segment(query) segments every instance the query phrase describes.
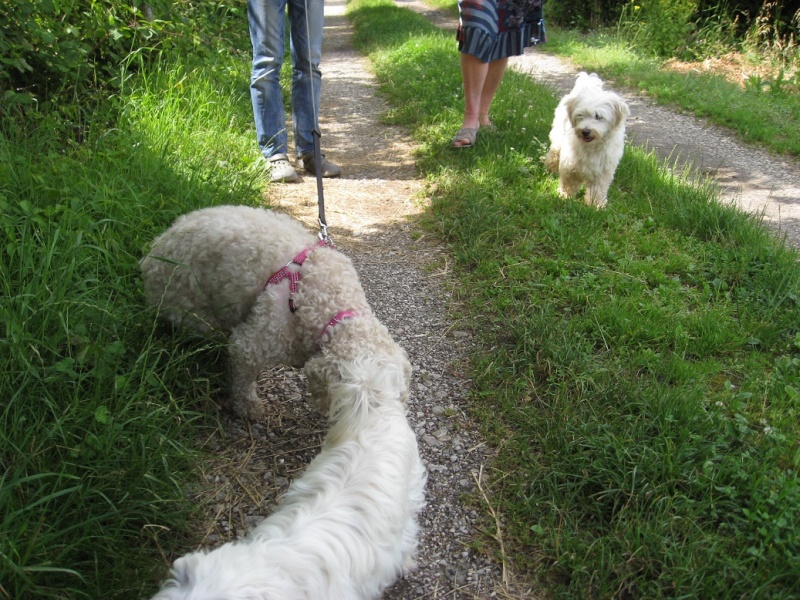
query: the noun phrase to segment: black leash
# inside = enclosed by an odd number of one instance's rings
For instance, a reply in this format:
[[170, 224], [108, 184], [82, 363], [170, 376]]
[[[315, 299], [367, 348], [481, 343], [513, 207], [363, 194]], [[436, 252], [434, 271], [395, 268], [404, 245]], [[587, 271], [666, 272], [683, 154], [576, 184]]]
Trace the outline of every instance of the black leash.
[[324, 198], [322, 170], [322, 159], [320, 143], [321, 134], [316, 128], [312, 133], [314, 144], [314, 164], [316, 168], [316, 172], [318, 203], [319, 210], [318, 217], [318, 222], [320, 227], [319, 238], [327, 244], [332, 245], [332, 241], [327, 231], [327, 226], [324, 209]]
[[327, 244], [332, 246], [332, 241], [327, 231], [327, 223], [325, 218], [324, 205], [324, 195], [322, 177], [322, 159], [320, 139], [318, 107], [316, 106], [314, 90], [313, 69], [311, 57], [311, 41], [308, 14], [308, 0], [304, 0], [305, 15], [306, 21], [306, 34], [308, 54], [309, 83], [311, 90], [310, 95], [315, 124], [315, 128], [312, 132], [314, 147], [313, 151], [314, 155], [314, 163], [316, 172], [318, 203], [319, 210], [318, 217], [318, 222], [320, 227], [319, 238]]

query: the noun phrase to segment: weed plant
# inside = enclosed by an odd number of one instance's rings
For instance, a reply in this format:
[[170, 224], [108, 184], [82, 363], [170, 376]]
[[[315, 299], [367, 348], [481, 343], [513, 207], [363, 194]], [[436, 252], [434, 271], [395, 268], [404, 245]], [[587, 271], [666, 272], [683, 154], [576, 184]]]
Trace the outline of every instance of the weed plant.
[[[204, 57], [202, 65], [163, 55], [155, 65], [133, 64], [122, 94], [106, 112], [99, 112], [81, 128], [83, 143], [69, 143], [71, 123], [59, 115], [40, 114], [31, 120], [0, 117], [0, 315], [0, 495], [0, 598], [139, 598], [151, 593], [164, 572], [166, 554], [190, 546], [193, 508], [183, 489], [198, 471], [194, 437], [201, 428], [213, 426], [214, 395], [224, 380], [217, 344], [193, 340], [157, 325], [152, 311], [145, 307], [137, 264], [151, 239], [182, 213], [203, 206], [225, 203], [258, 204], [263, 180], [257, 164], [248, 92], [249, 64], [235, 53], [221, 52]], [[247, 48], [245, 25], [236, 45]]]
[[[628, 146], [605, 211], [556, 196], [557, 179], [544, 171], [540, 160], [557, 100], [549, 90], [514, 72], [507, 73], [492, 111], [497, 132], [480, 131], [475, 149], [454, 151], [449, 140], [460, 124], [463, 105], [457, 48], [451, 36], [425, 24], [424, 18], [395, 6], [390, 0], [357, 0], [348, 5], [358, 47], [368, 53], [391, 108], [387, 120], [407, 126], [420, 142], [419, 165], [430, 183], [432, 204], [425, 224], [447, 240], [459, 267], [459, 286], [480, 343], [474, 357], [475, 385], [471, 406], [497, 450], [492, 491], [504, 529], [498, 533], [487, 518], [488, 533], [504, 537], [505, 559], [545, 598], [798, 598], [800, 587], [800, 494], [797, 409], [800, 402], [800, 275], [797, 252], [771, 236], [757, 219], [717, 202], [717, 192], [671, 174], [653, 155]], [[497, 551], [489, 536], [475, 546], [477, 550]]]

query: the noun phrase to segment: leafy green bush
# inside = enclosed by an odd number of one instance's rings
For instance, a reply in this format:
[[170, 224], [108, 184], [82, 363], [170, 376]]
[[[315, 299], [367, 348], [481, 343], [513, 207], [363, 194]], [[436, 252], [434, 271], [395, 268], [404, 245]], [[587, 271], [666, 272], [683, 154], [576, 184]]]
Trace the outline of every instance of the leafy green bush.
[[158, 33], [159, 23], [146, 19], [140, 7], [141, 2], [123, 3], [106, 0], [56, 2], [52, 0], [10, 0], [0, 4], [0, 86], [4, 103], [29, 103], [46, 99], [64, 88], [86, 86], [92, 79], [114, 81], [116, 65], [136, 47], [153, 39]]
[[[690, 54], [702, 55], [702, 48], [712, 42], [721, 52], [708, 51], [707, 55], [721, 54], [744, 41], [759, 48], [765, 45], [796, 53], [795, 45], [800, 29], [800, 0], [675, 0], [596, 0], [589, 2], [578, 0], [549, 0], [545, 6], [545, 17], [557, 26], [584, 31], [600, 29], [618, 23], [621, 16], [624, 23], [632, 26], [639, 22], [633, 29], [652, 40], [656, 47], [676, 47]], [[702, 33], [689, 39], [680, 36], [704, 29]], [[664, 50], [659, 50], [661, 56]]]
[[[186, 0], [130, 0], [122, 2], [111, 0], [6, 0], [0, 4], [0, 106], [29, 105], [35, 103], [38, 111], [60, 108], [61, 104], [94, 89], [107, 87], [116, 92], [123, 83], [128, 70], [123, 67], [132, 56], [147, 57], [164, 50], [172, 50], [182, 54], [214, 51], [216, 44], [212, 38], [220, 35], [228, 24], [235, 23], [245, 30], [247, 26], [241, 4], [229, 0], [209, 3]], [[220, 18], [233, 15], [235, 19]]]
[[710, 56], [721, 56], [730, 52], [732, 48], [738, 47], [739, 43], [736, 34], [735, 21], [723, 11], [717, 10], [703, 11], [701, 7], [698, 17], [694, 19], [695, 27], [692, 36], [684, 48], [684, 53], [689, 60], [702, 60]]
[[545, 5], [544, 12], [545, 18], [560, 26], [572, 29], [587, 30], [609, 25], [616, 23], [625, 4], [625, 0], [598, 0], [591, 2], [586, 2], [582, 0], [549, 0]]
[[692, 17], [696, 14], [697, 0], [633, 0], [625, 6], [620, 21], [620, 28], [623, 34], [631, 38], [638, 48], [662, 57], [681, 56], [685, 51], [689, 35], [693, 28]]
[[788, 13], [784, 3], [776, 0], [765, 0], [758, 13], [751, 22], [743, 41], [744, 47], [757, 55], [766, 55], [782, 63], [793, 64], [796, 69], [800, 65], [800, 56], [797, 45], [797, 37], [800, 32], [800, 6], [796, 7], [794, 14]]

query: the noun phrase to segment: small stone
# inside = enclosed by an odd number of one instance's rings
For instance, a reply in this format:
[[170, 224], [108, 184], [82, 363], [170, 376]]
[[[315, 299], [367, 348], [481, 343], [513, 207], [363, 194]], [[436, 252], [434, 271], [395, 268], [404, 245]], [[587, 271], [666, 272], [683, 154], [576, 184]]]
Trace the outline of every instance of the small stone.
[[432, 447], [439, 447], [442, 445], [440, 441], [430, 434], [422, 435], [422, 441], [428, 445]]

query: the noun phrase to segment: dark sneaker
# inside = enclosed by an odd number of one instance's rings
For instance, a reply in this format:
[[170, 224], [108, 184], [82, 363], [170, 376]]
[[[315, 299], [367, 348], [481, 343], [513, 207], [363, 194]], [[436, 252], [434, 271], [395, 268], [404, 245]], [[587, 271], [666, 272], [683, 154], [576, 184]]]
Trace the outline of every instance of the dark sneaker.
[[268, 165], [270, 178], [270, 182], [276, 183], [279, 182], [295, 182], [299, 179], [297, 173], [285, 154], [277, 154], [268, 159]]
[[[323, 154], [321, 157], [321, 171], [322, 177], [328, 178], [339, 177], [341, 174], [341, 168], [337, 165], [326, 159]], [[301, 159], [304, 169], [309, 173], [316, 175], [317, 171], [315, 167], [314, 155], [307, 155], [300, 158]]]

